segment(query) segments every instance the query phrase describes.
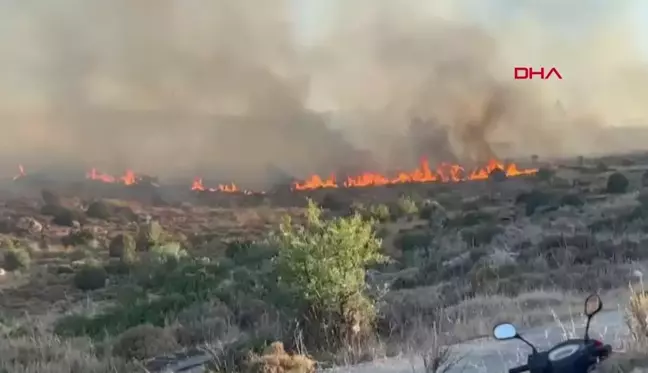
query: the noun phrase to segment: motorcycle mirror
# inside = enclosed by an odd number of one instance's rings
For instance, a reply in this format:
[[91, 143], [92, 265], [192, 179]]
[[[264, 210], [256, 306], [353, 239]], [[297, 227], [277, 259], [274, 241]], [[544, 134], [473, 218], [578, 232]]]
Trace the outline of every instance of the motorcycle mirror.
[[493, 335], [495, 339], [500, 340], [509, 340], [517, 337], [518, 335], [517, 331], [514, 325], [510, 323], [502, 323], [497, 325], [493, 329]]
[[585, 328], [584, 337], [585, 341], [589, 340], [589, 330], [592, 317], [602, 309], [602, 301], [600, 297], [596, 294], [591, 294], [586, 298], [585, 303], [584, 309], [587, 320]]
[[587, 317], [590, 318], [600, 311], [602, 308], [602, 301], [600, 297], [596, 294], [592, 294], [586, 298], [584, 310]]

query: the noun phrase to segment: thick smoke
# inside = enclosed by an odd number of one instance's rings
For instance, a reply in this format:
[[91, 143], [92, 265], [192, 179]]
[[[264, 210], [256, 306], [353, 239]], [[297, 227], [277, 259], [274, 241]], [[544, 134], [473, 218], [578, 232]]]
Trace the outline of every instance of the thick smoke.
[[[595, 129], [608, 125], [648, 119], [648, 77], [632, 37], [633, 31], [624, 11], [631, 8], [633, 0], [608, 6], [589, 1], [566, 3], [558, 1], [462, 1], [384, 0], [330, 1], [332, 12], [322, 16], [321, 36], [305, 48], [296, 41], [294, 10], [288, 0], [247, 1], [227, 0], [66, 0], [55, 2], [27, 0], [7, 2], [3, 7], [0, 41], [0, 95], [0, 153], [8, 168], [20, 163], [44, 168], [47, 164], [92, 166], [116, 172], [129, 168], [162, 176], [208, 176], [253, 184], [272, 181], [285, 173], [297, 177], [369, 165], [383, 169], [412, 166], [422, 154], [439, 161], [482, 161], [489, 157], [536, 153], [546, 155], [620, 149], [628, 143], [595, 142]], [[513, 65], [557, 66], [565, 79], [558, 81], [512, 81]]]
[[[629, 13], [638, 11], [638, 0], [615, 4], [598, 1], [516, 1], [498, 0], [477, 2], [468, 0], [427, 2], [421, 1], [365, 0], [337, 4], [333, 25], [314, 46], [320, 50], [315, 60], [314, 105], [326, 105], [347, 112], [365, 113], [356, 116], [365, 143], [388, 162], [402, 163], [422, 153], [448, 160], [448, 151], [461, 161], [482, 160], [496, 153], [503, 155], [543, 154], [554, 155], [623, 150], [641, 145], [637, 140], [633, 145], [621, 136], [616, 142], [601, 128], [612, 125], [645, 124], [648, 114], [648, 107], [642, 103], [648, 98], [648, 72], [638, 48], [640, 41]], [[565, 79], [556, 81], [513, 81], [513, 66], [557, 67]], [[417, 120], [414, 131], [409, 124], [412, 117], [423, 118], [424, 124]], [[411, 134], [399, 140], [393, 133], [406, 133]]]
[[304, 108], [308, 90], [308, 72], [303, 69], [293, 38], [291, 9], [287, 1], [245, 2], [234, 0], [201, 1], [137, 0], [67, 0], [54, 4], [32, 1], [16, 3], [11, 20], [19, 29], [2, 41], [4, 59], [0, 66], [10, 80], [2, 95], [16, 102], [17, 96], [23, 100], [24, 106], [5, 105], [2, 143], [3, 159], [26, 164], [44, 162], [80, 162], [109, 171], [129, 168], [159, 175], [205, 175], [250, 182], [268, 179], [267, 170], [277, 169], [300, 175], [328, 169], [341, 162], [353, 150], [340, 135], [328, 130], [320, 117]]

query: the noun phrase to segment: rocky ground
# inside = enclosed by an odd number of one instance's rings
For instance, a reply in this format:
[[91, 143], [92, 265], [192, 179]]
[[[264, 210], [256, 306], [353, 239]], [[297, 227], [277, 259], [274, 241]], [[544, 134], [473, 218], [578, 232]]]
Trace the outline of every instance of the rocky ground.
[[[102, 185], [94, 182], [66, 184], [27, 177], [1, 185], [0, 218], [2, 269], [0, 280], [0, 372], [133, 372], [189, 369], [221, 371], [268, 371], [268, 363], [283, 367], [275, 372], [303, 372], [335, 366], [346, 366], [406, 353], [425, 354], [430, 344], [441, 346], [488, 335], [494, 323], [507, 320], [528, 328], [573, 315], [581, 310], [582, 294], [595, 291], [614, 296], [645, 271], [648, 257], [648, 157], [642, 154], [594, 159], [557, 160], [543, 164], [534, 176], [443, 184], [415, 184], [386, 187], [267, 193], [263, 195], [193, 192], [178, 187]], [[292, 217], [290, 224], [305, 227], [309, 224], [307, 197], [321, 205], [325, 219], [346, 219], [355, 214], [371, 221], [388, 261], [366, 269], [366, 295], [375, 302], [377, 313], [370, 332], [359, 341], [352, 338], [342, 345], [309, 339], [313, 314], [294, 324], [290, 306], [272, 290], [280, 280], [275, 277], [276, 233], [283, 218]], [[314, 248], [348, 244], [340, 237], [317, 243], [301, 235]], [[292, 354], [307, 350], [312, 359]]]

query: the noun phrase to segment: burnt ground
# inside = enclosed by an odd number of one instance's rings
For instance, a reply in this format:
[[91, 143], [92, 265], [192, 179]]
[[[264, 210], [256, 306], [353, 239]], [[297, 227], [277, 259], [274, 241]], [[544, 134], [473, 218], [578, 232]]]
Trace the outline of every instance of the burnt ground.
[[[53, 333], [67, 336], [70, 332], [59, 324], [69, 314], [93, 315], [121, 302], [128, 292], [138, 291], [133, 275], [114, 270], [108, 250], [112, 239], [123, 232], [136, 237], [151, 220], [161, 225], [166, 243], [178, 243], [189, 255], [233, 262], [234, 266], [263, 275], [262, 267], [248, 267], [253, 253], [235, 254], [241, 243], [262, 242], [287, 214], [297, 223], [302, 222], [308, 197], [320, 204], [328, 216], [345, 216], [355, 212], [377, 221], [376, 230], [392, 263], [369, 270], [368, 281], [374, 287], [389, 290], [381, 293], [379, 329], [381, 343], [343, 354], [348, 363], [408, 348], [429, 334], [432, 323], [443, 328], [443, 336], [452, 342], [487, 334], [493, 323], [504, 318], [525, 325], [533, 325], [553, 317], [545, 311], [550, 307], [560, 314], [572, 305], [570, 294], [595, 291], [613, 294], [633, 280], [633, 271], [646, 269], [648, 234], [648, 199], [646, 195], [648, 156], [639, 154], [580, 160], [557, 160], [542, 166], [539, 174], [500, 181], [491, 180], [444, 184], [413, 184], [382, 187], [291, 192], [284, 189], [257, 195], [189, 191], [187, 184], [126, 186], [82, 180], [72, 182], [33, 176], [0, 183], [0, 232], [3, 238], [2, 250], [5, 255], [12, 245], [28, 253], [31, 265], [11, 270], [4, 259], [6, 272], [0, 279], [0, 309], [10, 345], [0, 346], [0, 356], [16, 354], [15, 346], [36, 349], [24, 336], [25, 314], [29, 323], [42, 325], [37, 334], [61, 355], [35, 371], [64, 372], [72, 359], [92, 371], [110, 371], [112, 363], [92, 349], [74, 350], [65, 339], [53, 343]], [[256, 330], [272, 305], [269, 300], [236, 297], [215, 304], [187, 305], [162, 319], [150, 309], [135, 318], [138, 322], [159, 325], [174, 336], [172, 346], [174, 350], [233, 339], [249, 341], [251, 318]], [[102, 263], [108, 270], [108, 284], [93, 290], [80, 290], [74, 276], [90, 261]], [[111, 343], [125, 330], [115, 329], [106, 339], [88, 335], [96, 346]], [[90, 204], [99, 202], [108, 208], [98, 217], [90, 213]], [[4, 368], [29, 367], [31, 362], [8, 360]], [[212, 333], [204, 338], [183, 338], [190, 330]], [[49, 190], [65, 213], [44, 198], [42, 190]], [[616, 172], [628, 180], [610, 184]], [[227, 309], [228, 318], [215, 311], [214, 307]], [[131, 316], [121, 316], [126, 324], [133, 326]], [[211, 330], [215, 322], [220, 325], [218, 331]], [[147, 357], [163, 351], [147, 351]], [[184, 310], [202, 307], [200, 312]], [[241, 309], [255, 309], [243, 315]], [[440, 322], [440, 309], [446, 322]]]

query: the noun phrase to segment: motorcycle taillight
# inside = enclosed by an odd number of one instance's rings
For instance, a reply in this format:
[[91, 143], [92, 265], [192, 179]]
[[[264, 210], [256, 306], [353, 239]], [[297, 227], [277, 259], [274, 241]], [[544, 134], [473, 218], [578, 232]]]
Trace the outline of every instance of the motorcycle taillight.
[[600, 341], [595, 339], [593, 339], [593, 343], [595, 347], [599, 347], [603, 345], [604, 344]]

